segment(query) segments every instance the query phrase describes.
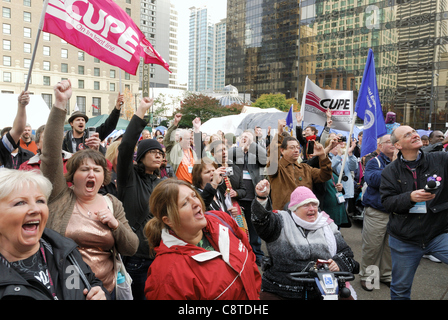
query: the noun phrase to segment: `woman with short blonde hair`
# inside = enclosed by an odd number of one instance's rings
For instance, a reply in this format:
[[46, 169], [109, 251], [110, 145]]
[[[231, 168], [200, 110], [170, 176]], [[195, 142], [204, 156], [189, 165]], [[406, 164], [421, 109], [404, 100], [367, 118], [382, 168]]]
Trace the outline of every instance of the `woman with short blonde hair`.
[[[52, 190], [52, 183], [37, 171], [22, 171], [6, 169], [0, 169], [0, 300], [16, 299], [21, 300], [104, 300], [110, 297], [88, 265], [83, 261], [75, 243], [52, 230], [46, 229], [49, 213], [47, 202]], [[65, 285], [72, 282], [73, 273], [66, 270], [74, 270], [75, 266], [81, 268], [85, 281], [77, 287]]]

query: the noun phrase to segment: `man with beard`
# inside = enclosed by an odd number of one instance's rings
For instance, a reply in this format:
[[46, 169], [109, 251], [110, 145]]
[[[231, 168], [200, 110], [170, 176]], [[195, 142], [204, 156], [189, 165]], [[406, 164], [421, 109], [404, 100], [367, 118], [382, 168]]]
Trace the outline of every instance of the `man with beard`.
[[18, 107], [16, 116], [12, 127], [3, 128], [1, 132], [0, 151], [0, 167], [3, 167], [11, 169], [18, 169], [21, 164], [31, 158], [34, 155], [30, 152], [21, 148], [18, 144], [21, 135], [25, 129], [27, 116], [26, 113], [26, 106], [29, 104], [30, 100], [29, 92], [22, 92], [18, 98]]
[[[93, 137], [88, 137], [86, 125], [89, 119], [86, 115], [76, 110], [71, 116], [68, 121], [72, 129], [67, 132], [63, 142], [62, 150], [73, 153], [77, 151], [92, 147], [93, 146], [97, 146], [97, 137], [102, 141], [108, 137], [115, 129], [119, 120], [121, 111], [121, 107], [124, 100], [124, 94], [119, 94], [115, 107], [105, 122], [96, 128], [96, 132]], [[105, 154], [106, 150], [103, 146], [99, 145], [99, 151]]]
[[23, 149], [27, 150], [35, 154], [37, 153], [37, 145], [33, 139], [32, 138], [32, 130], [31, 125], [27, 124], [24, 131], [21, 136], [20, 140], [19, 141], [19, 146]]

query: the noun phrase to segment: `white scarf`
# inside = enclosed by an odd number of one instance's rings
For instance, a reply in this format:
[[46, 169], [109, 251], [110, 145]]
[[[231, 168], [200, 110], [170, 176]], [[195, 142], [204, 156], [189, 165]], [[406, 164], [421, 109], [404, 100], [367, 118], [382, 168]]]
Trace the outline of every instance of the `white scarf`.
[[329, 216], [324, 212], [319, 212], [317, 218], [313, 223], [305, 221], [297, 216], [293, 211], [291, 215], [296, 224], [305, 229], [314, 231], [323, 228], [323, 229], [330, 253], [332, 257], [336, 255], [337, 251], [337, 246], [335, 237], [330, 227], [330, 223], [328, 222]]

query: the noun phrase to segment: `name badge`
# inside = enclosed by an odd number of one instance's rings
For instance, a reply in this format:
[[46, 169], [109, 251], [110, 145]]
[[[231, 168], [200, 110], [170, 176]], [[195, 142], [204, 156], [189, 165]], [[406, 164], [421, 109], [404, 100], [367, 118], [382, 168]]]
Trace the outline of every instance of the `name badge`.
[[336, 192], [336, 197], [338, 201], [339, 204], [345, 203], [345, 199], [343, 194], [339, 192], [337, 194]]
[[418, 203], [417, 203], [411, 208], [409, 212], [412, 213], [422, 214], [426, 214], [427, 213], [426, 202], [420, 202]]
[[243, 179], [246, 180], [251, 180], [251, 178], [250, 173], [246, 170], [244, 170], [243, 173]]
[[191, 174], [193, 170], [193, 166], [188, 166], [188, 173], [190, 173]]

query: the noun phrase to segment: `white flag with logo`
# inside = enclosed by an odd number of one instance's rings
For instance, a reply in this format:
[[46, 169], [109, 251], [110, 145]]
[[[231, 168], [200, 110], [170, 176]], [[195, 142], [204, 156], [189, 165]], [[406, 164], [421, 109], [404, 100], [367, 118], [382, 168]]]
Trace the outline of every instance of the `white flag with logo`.
[[353, 108], [354, 104], [353, 97], [353, 91], [337, 90], [324, 90], [315, 84], [307, 77], [302, 101], [301, 110], [303, 117], [303, 121], [307, 124], [312, 124], [324, 126], [327, 118], [326, 114], [327, 110], [331, 110], [333, 123], [332, 128], [333, 129], [350, 132], [353, 119]]

